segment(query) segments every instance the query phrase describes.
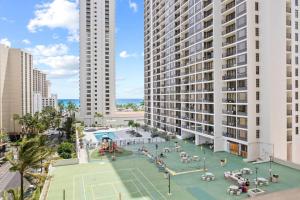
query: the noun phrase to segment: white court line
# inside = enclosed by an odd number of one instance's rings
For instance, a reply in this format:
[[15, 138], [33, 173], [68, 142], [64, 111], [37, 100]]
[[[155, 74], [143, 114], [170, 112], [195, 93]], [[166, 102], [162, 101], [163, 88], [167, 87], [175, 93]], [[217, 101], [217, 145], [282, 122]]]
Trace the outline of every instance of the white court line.
[[81, 177], [82, 179], [83, 189], [84, 195], [84, 199], [86, 200], [86, 194], [85, 189], [85, 185], [83, 176]]
[[145, 190], [149, 195], [149, 197], [150, 195], [152, 199], [156, 199], [154, 198], [153, 197], [151, 194], [151, 193], [144, 185], [137, 177], [131, 170], [132, 175], [136, 178], [136, 179], [139, 183]]
[[142, 175], [153, 187], [163, 198], [167, 200], [167, 199], [156, 187], [144, 174], [138, 167], [137, 169]]
[[142, 198], [147, 200], [144, 196], [141, 191], [138, 187], [134, 181], [132, 181], [132, 182], [137, 189], [138, 190], [138, 194], [139, 192]]
[[101, 186], [106, 185], [115, 184], [125, 182], [131, 182], [134, 180], [130, 179], [129, 180], [123, 181], [119, 180], [121, 181], [116, 181], [104, 183], [95, 184], [91, 184], [92, 189], [93, 188], [97, 186]]
[[[103, 171], [95, 173], [89, 173], [83, 174], [75, 175], [72, 177], [79, 177], [92, 175], [105, 174], [111, 172], [117, 172], [113, 170], [105, 170], [107, 171]], [[121, 170], [118, 169], [117, 171], [131, 171], [132, 169], [136, 169], [134, 168], [127, 168], [125, 169], [119, 169]]]

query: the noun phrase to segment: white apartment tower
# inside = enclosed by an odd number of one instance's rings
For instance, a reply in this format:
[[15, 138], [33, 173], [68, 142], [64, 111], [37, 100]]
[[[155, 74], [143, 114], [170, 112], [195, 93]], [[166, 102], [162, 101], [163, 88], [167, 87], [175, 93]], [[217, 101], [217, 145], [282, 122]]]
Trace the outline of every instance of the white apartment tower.
[[145, 123], [164, 131], [177, 134], [181, 138], [195, 137], [195, 144], [214, 143], [214, 151], [226, 151], [242, 156], [249, 160], [261, 159], [266, 160], [274, 158], [300, 163], [299, 106], [299, 18], [299, 9], [298, 0], [145, 0], [145, 28]]
[[20, 127], [13, 120], [13, 115], [16, 114], [22, 116], [28, 113], [32, 113], [33, 84], [33, 78], [32, 67], [33, 63], [32, 59], [32, 55], [24, 51], [19, 49], [9, 48], [5, 46], [0, 44], [0, 109], [0, 123], [1, 129], [7, 132], [11, 132], [20, 131]]
[[107, 116], [111, 115], [115, 110], [115, 40], [115, 0], [81, 0], [80, 3], [80, 118], [85, 121], [85, 123], [89, 125], [96, 123], [94, 116], [96, 112]]

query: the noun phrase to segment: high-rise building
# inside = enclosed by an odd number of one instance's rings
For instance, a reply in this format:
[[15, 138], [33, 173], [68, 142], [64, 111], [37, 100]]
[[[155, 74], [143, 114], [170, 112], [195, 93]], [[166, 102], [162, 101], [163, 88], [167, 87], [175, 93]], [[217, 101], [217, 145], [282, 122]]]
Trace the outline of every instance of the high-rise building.
[[104, 115], [104, 117], [112, 114], [115, 110], [115, 41], [115, 0], [82, 0], [80, 3], [80, 118], [87, 124], [97, 123], [94, 117], [95, 113], [100, 113]]
[[37, 69], [33, 69], [33, 92], [41, 93], [42, 97], [48, 97], [48, 84], [49, 84], [47, 79], [47, 75], [41, 71]]
[[181, 138], [195, 137], [195, 144], [212, 143], [215, 151], [227, 151], [244, 157], [250, 160], [268, 160], [274, 158], [300, 163], [299, 106], [299, 16], [298, 12], [299, 8], [298, 1], [294, 0], [273, 1], [263, 0], [145, 0], [145, 40], [145, 123], [153, 127], [175, 134]]
[[23, 50], [5, 47], [5, 46], [0, 44], [0, 72], [1, 70], [0, 79], [0, 87], [1, 91], [0, 96], [1, 102], [0, 100], [1, 111], [0, 109], [1, 117], [1, 129], [4, 129], [4, 131], [9, 132], [17, 131], [21, 128], [13, 121], [13, 115], [17, 114], [21, 116], [28, 113], [32, 113], [32, 98], [33, 92], [32, 55], [24, 51]]

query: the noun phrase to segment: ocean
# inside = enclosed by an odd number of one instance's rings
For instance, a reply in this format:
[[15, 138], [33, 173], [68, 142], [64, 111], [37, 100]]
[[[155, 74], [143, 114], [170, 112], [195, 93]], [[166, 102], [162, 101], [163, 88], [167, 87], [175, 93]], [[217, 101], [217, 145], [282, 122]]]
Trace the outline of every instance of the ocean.
[[[118, 105], [122, 105], [126, 104], [131, 103], [138, 105], [140, 105], [142, 103], [143, 99], [116, 99], [116, 104]], [[78, 107], [80, 106], [80, 102], [79, 99], [58, 99], [58, 103], [62, 103], [67, 106], [68, 102], [72, 102], [73, 103]]]

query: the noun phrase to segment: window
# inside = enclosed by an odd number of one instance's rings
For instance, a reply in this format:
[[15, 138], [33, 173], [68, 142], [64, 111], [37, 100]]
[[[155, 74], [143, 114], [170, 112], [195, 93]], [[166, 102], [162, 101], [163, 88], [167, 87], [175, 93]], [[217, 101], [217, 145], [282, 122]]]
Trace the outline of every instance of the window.
[[260, 124], [260, 118], [258, 117], [256, 117], [256, 126], [259, 126]]
[[298, 111], [298, 104], [296, 102], [295, 106], [295, 110]]
[[259, 6], [258, 2], [255, 2], [255, 11], [259, 11]]
[[298, 49], [298, 45], [295, 45], [295, 51], [297, 54], [299, 50]]
[[256, 79], [256, 87], [259, 87], [260, 83], [259, 85], [259, 79]]
[[295, 98], [297, 101], [298, 97], [298, 92], [295, 92]]
[[297, 114], [295, 117], [295, 123], [298, 123], [299, 122], [299, 118]]
[[256, 62], [259, 62], [260, 58], [259, 59], [259, 55], [260, 54], [256, 53]]
[[298, 88], [298, 80], [295, 80], [295, 88]]
[[256, 66], [256, 74], [259, 75], [259, 66]]
[[256, 28], [255, 31], [256, 36], [259, 36], [259, 28]]
[[256, 49], [259, 49], [259, 41], [256, 41]]
[[259, 22], [259, 16], [257, 15], [255, 15], [255, 23], [258, 24]]
[[256, 92], [256, 100], [259, 100], [260, 99], [260, 95], [259, 92]]
[[298, 135], [299, 133], [299, 128], [297, 126], [296, 129], [295, 134]]
[[259, 113], [260, 111], [260, 109], [259, 104], [256, 104], [256, 113]]
[[260, 137], [260, 130], [256, 130], [256, 138], [259, 139]]

